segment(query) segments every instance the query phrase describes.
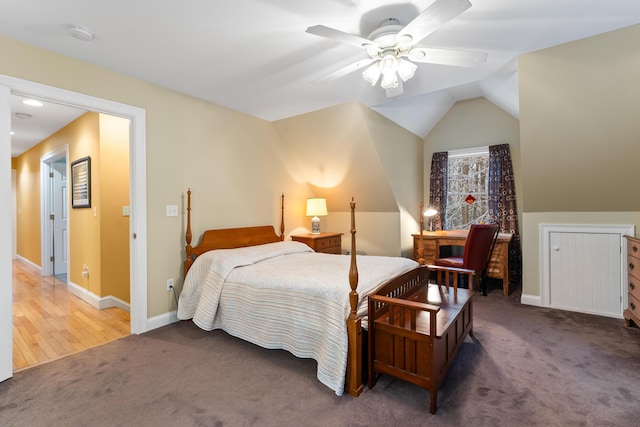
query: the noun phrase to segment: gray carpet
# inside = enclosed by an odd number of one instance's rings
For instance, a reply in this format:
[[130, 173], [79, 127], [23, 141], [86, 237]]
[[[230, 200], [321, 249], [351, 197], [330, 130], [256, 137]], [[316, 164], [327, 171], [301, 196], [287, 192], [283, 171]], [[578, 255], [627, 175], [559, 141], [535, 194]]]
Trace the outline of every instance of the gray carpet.
[[94, 349], [18, 373], [11, 379], [0, 384], [0, 426], [389, 426], [430, 426], [453, 425], [498, 426], [640, 426], [640, 329], [625, 327], [622, 320], [519, 305], [517, 293], [506, 299], [497, 288], [486, 297], [477, 296], [475, 300], [475, 336], [464, 343], [439, 394], [439, 408], [434, 416], [428, 412], [428, 391], [384, 375], [373, 389], [366, 389], [360, 397], [338, 396], [316, 380], [314, 360], [296, 358], [284, 351], [263, 349], [229, 336], [222, 331], [203, 332], [189, 322], [181, 322], [138, 336], [131, 336]]

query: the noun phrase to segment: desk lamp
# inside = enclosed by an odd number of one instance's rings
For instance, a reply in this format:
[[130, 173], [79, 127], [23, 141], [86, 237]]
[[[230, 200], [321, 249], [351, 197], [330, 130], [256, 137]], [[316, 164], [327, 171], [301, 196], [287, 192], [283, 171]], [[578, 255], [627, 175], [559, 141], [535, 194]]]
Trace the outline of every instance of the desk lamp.
[[433, 216], [435, 216], [436, 215], [438, 211], [434, 208], [433, 207], [429, 207], [424, 211], [423, 215], [429, 218], [429, 230], [427, 231], [434, 231], [433, 228]]

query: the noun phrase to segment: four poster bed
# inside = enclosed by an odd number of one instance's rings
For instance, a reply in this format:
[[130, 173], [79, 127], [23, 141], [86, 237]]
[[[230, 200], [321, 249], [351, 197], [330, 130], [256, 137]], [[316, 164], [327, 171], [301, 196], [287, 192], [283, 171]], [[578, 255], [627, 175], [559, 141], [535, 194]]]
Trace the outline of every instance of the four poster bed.
[[284, 240], [284, 194], [281, 200], [281, 212], [280, 235], [276, 234], [273, 226], [264, 226], [211, 230], [205, 231], [198, 245], [191, 247], [191, 190], [187, 194], [186, 259], [184, 265], [185, 278], [178, 305], [178, 319], [191, 320], [203, 330], [221, 329], [232, 335], [266, 348], [287, 350], [298, 357], [312, 358], [318, 362], [317, 378], [340, 396], [346, 390], [350, 395], [357, 396], [362, 392], [363, 354], [362, 334], [366, 332], [368, 295], [391, 282], [402, 280], [397, 287], [402, 290], [415, 285], [420, 269], [417, 262], [408, 258], [356, 255], [355, 202], [351, 200], [351, 247], [349, 256], [317, 253], [302, 243]]

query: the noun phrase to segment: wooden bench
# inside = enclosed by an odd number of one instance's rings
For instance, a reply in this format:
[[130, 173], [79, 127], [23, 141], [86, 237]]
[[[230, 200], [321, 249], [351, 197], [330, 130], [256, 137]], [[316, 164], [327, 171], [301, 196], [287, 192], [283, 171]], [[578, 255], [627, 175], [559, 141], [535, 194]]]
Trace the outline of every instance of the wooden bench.
[[473, 335], [473, 324], [472, 309], [473, 293], [465, 289], [458, 289], [456, 294], [453, 288], [448, 289], [429, 284], [427, 267], [420, 267], [406, 274], [415, 276], [414, 281], [402, 276], [397, 280], [389, 283], [375, 293], [369, 296], [368, 364], [369, 370], [368, 381], [369, 389], [374, 386], [379, 374], [387, 374], [415, 384], [430, 391], [430, 411], [433, 415], [437, 409], [437, 393], [453, 360], [466, 336]]

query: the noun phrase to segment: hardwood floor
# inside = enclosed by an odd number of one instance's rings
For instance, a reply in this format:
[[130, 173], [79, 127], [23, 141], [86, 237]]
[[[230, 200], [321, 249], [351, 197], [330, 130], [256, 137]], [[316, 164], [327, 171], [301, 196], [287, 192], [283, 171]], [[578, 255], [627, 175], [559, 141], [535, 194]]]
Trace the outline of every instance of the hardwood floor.
[[130, 335], [130, 313], [118, 308], [111, 308], [99, 310], [67, 291], [65, 283], [53, 277], [43, 277], [37, 269], [20, 260], [13, 260], [13, 369], [16, 371], [88, 349]]

